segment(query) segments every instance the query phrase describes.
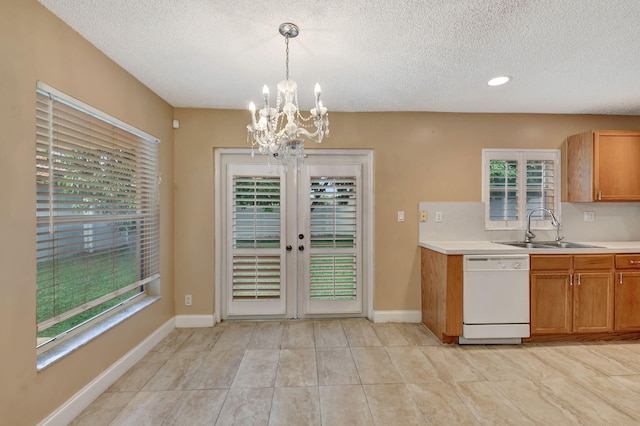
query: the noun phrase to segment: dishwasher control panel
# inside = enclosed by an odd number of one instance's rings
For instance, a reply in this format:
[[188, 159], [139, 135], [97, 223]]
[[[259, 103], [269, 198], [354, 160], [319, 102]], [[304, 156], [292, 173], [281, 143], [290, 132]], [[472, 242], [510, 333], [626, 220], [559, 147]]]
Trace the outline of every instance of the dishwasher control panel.
[[529, 270], [529, 257], [520, 255], [487, 256], [485, 255], [469, 255], [464, 257], [464, 270]]

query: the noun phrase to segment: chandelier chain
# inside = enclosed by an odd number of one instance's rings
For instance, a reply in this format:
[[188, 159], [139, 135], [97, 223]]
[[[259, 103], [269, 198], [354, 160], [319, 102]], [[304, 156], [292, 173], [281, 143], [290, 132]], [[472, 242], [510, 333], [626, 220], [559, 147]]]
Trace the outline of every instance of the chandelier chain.
[[286, 80], [289, 80], [289, 35], [286, 35], [285, 37], [286, 49]]

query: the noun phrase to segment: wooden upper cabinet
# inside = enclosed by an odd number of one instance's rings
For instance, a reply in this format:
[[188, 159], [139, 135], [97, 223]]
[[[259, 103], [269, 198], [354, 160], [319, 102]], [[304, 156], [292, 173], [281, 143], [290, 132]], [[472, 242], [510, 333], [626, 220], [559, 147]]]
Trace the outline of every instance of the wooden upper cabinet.
[[595, 130], [567, 137], [567, 166], [568, 202], [611, 201], [640, 201], [640, 131], [616, 130]]

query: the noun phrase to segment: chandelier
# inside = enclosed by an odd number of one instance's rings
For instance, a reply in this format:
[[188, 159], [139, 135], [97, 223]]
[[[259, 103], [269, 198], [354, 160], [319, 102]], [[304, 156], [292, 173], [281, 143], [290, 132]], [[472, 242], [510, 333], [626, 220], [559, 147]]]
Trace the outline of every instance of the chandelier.
[[247, 140], [251, 143], [253, 156], [255, 147], [258, 152], [268, 157], [270, 163], [271, 158], [276, 159], [286, 170], [286, 163], [295, 158], [304, 160], [304, 139], [320, 144], [324, 136], [329, 137], [329, 122], [327, 110], [322, 104], [320, 99], [321, 91], [320, 86], [316, 83], [314, 91], [315, 97], [315, 107], [310, 110], [310, 116], [304, 117], [301, 113], [298, 105], [297, 86], [296, 82], [289, 79], [289, 38], [295, 38], [299, 33], [299, 28], [293, 23], [282, 23], [279, 28], [279, 33], [285, 37], [286, 53], [286, 79], [278, 83], [275, 108], [270, 105], [270, 94], [268, 86], [264, 85], [262, 94], [264, 99], [264, 107], [256, 113], [256, 106], [252, 101], [249, 106], [252, 121], [247, 127]]

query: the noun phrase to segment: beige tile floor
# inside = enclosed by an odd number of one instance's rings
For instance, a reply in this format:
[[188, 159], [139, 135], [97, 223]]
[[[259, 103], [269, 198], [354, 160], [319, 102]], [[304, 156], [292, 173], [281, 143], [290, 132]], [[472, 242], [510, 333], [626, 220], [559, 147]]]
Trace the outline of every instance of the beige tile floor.
[[558, 344], [529, 344], [513, 346], [470, 346], [442, 345], [422, 324], [375, 324], [363, 319], [344, 320], [222, 323], [210, 329], [176, 329], [73, 421], [73, 425], [345, 425], [564, 424], [613, 425], [640, 424], [640, 342], [605, 342]]

